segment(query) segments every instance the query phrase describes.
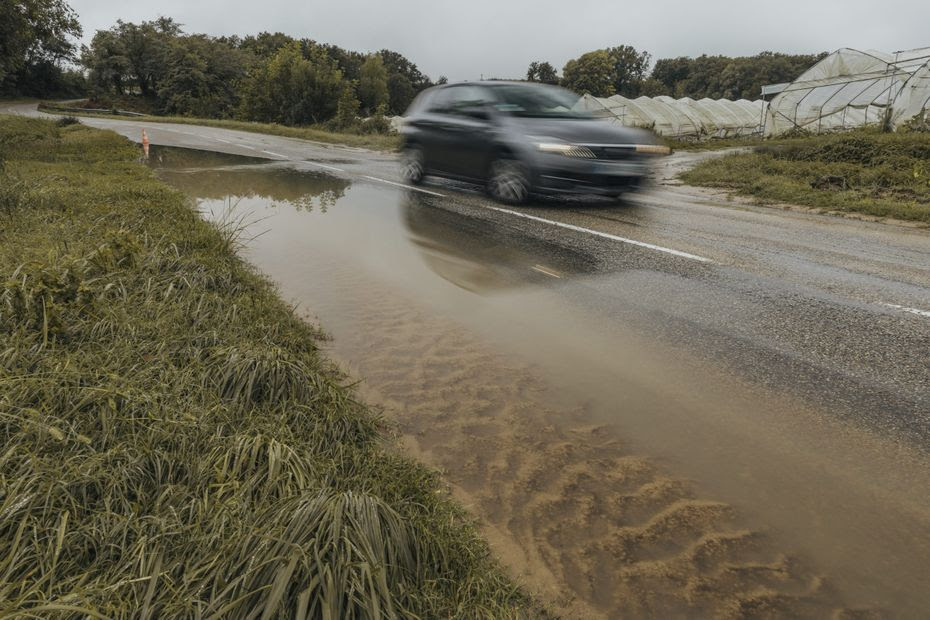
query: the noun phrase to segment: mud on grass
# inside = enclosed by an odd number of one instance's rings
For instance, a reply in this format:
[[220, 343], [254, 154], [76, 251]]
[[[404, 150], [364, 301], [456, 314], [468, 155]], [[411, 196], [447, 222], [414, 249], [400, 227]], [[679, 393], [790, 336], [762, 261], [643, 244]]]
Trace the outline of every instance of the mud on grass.
[[741, 195], [754, 197], [764, 202], [785, 202], [830, 211], [862, 213], [867, 215], [930, 223], [930, 134], [923, 132], [883, 133], [876, 130], [863, 130], [847, 133], [778, 140], [756, 146], [752, 153], [739, 153], [705, 161], [680, 176], [683, 181], [693, 185], [730, 189]]
[[162, 184], [137, 160], [138, 150], [116, 134], [32, 119], [0, 117], [1, 188], [0, 230], [0, 616], [241, 617], [245, 616], [334, 617], [523, 617], [540, 611], [505, 577], [465, 514], [451, 501], [436, 474], [398, 454], [384, 438], [378, 416], [361, 404], [342, 376], [318, 351], [319, 333], [295, 316], [270, 286], [235, 256], [235, 235], [222, 233], [198, 219], [180, 194]]

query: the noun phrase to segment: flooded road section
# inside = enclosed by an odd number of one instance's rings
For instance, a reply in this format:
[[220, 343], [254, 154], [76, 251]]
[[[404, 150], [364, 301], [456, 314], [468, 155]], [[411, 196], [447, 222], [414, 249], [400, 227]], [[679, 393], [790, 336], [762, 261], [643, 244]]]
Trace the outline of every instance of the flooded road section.
[[[279, 285], [282, 295], [333, 336], [326, 351], [357, 379], [366, 401], [382, 408], [413, 455], [442, 470], [459, 500], [478, 518], [493, 549], [518, 580], [567, 617], [774, 617], [924, 617], [930, 608], [930, 461], [919, 445], [873, 430], [867, 421], [882, 393], [854, 399], [865, 412], [860, 420], [843, 404], [841, 415], [803, 393], [836, 390], [834, 385], [786, 387], [784, 382], [754, 380], [792, 372], [775, 366], [735, 373], [733, 359], [765, 366], [772, 355], [747, 349], [727, 360], [715, 356], [724, 339], [662, 313], [663, 290], [698, 294], [722, 275], [709, 266], [685, 275], [675, 259], [625, 262], [467, 214], [431, 196], [329, 176], [295, 162], [281, 164], [173, 149], [157, 149], [153, 157], [159, 176], [190, 195], [208, 220], [241, 228], [242, 254]], [[721, 305], [719, 321], [733, 308]]]

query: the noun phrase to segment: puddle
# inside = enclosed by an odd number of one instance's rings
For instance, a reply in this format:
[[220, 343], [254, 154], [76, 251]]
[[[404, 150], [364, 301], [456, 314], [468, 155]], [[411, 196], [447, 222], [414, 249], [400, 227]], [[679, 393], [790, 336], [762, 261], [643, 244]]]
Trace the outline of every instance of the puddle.
[[494, 550], [519, 578], [567, 617], [762, 615], [824, 617], [842, 609], [875, 609], [915, 618], [930, 606], [925, 576], [930, 573], [930, 471], [921, 455], [843, 424], [788, 398], [741, 382], [688, 351], [656, 342], [648, 330], [630, 328], [617, 307], [580, 304], [593, 283], [608, 279], [618, 287], [637, 278], [671, 276], [638, 271], [604, 273], [596, 258], [449, 210], [437, 199], [365, 183], [354, 183], [302, 167], [168, 149], [154, 162], [161, 177], [194, 197], [206, 218], [250, 222], [244, 254], [280, 285], [282, 294], [334, 335], [328, 353], [361, 379], [364, 398], [384, 408], [413, 454], [444, 471], [458, 498], [479, 518]]
[[[379, 187], [362, 185], [350, 188], [350, 182], [316, 170], [248, 158], [162, 147], [153, 153], [152, 162], [162, 179], [197, 199], [199, 208], [210, 220], [232, 219], [242, 223], [255, 222], [252, 234], [266, 234], [260, 223], [273, 216], [273, 227], [299, 231], [305, 244], [315, 247], [341, 247], [353, 257], [405, 278], [408, 285], [429, 287], [430, 277], [423, 273], [425, 268], [441, 280], [473, 293], [488, 294], [528, 284], [558, 280], [595, 271], [597, 264], [593, 257], [487, 225], [483, 220], [462, 216], [435, 205], [431, 198], [412, 193], [399, 199]], [[345, 241], [362, 243], [363, 253]]]
[[150, 145], [150, 152], [149, 165], [161, 171], [172, 170], [199, 169], [207, 169], [215, 167], [229, 166], [260, 165], [268, 162], [268, 159], [208, 151]]

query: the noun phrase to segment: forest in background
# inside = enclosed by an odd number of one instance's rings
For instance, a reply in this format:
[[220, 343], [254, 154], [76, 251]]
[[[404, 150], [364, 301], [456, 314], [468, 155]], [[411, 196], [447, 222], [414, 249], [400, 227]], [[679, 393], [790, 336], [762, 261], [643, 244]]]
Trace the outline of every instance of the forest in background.
[[[254, 121], [294, 126], [325, 125], [333, 129], [359, 129], [361, 116], [375, 119], [363, 126], [372, 131], [387, 130], [386, 116], [403, 114], [412, 99], [425, 88], [447, 80], [441, 76], [434, 81], [402, 54], [387, 48], [370, 54], [280, 33], [222, 36], [188, 33], [170, 16], [136, 24], [119, 20], [111, 28], [97, 31], [87, 46], [76, 43], [83, 33], [77, 14], [62, 0], [0, 0], [0, 96], [49, 98], [88, 97], [94, 106], [132, 109], [151, 114]], [[666, 95], [693, 98], [758, 98], [762, 84], [791, 81], [823, 57], [826, 53], [794, 55], [768, 52], [749, 57], [707, 56], [652, 59], [651, 54], [626, 45], [586, 52], [564, 64], [561, 74], [548, 61], [531, 62], [523, 79], [553, 84], [601, 97], [619, 94], [630, 97]]]

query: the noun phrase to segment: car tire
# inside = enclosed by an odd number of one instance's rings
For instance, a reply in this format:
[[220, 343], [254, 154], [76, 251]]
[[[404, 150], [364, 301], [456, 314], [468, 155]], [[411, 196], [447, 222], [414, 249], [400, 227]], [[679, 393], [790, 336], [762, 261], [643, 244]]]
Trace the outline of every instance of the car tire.
[[513, 205], [522, 204], [528, 199], [531, 189], [529, 171], [526, 165], [511, 156], [504, 155], [497, 158], [490, 164], [487, 185], [488, 193], [497, 201]]
[[420, 185], [426, 176], [425, 172], [426, 168], [425, 157], [422, 148], [415, 145], [408, 145], [403, 150], [401, 159], [402, 169], [402, 175], [405, 181], [413, 185]]

